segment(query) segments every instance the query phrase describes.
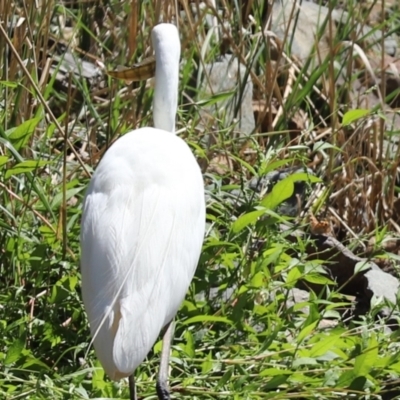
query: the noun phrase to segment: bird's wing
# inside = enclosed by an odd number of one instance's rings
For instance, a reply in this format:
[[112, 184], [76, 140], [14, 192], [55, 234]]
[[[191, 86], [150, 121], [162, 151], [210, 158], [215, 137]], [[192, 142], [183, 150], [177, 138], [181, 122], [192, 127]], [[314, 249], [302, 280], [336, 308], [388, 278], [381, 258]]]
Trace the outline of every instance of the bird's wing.
[[173, 318], [185, 295], [197, 265], [204, 233], [204, 206], [202, 176], [181, 185], [153, 184], [117, 185], [106, 191], [96, 191], [89, 189], [85, 202], [84, 218], [82, 224], [82, 290], [97, 354], [107, 373], [114, 379], [131, 374], [147, 355], [163, 326]]

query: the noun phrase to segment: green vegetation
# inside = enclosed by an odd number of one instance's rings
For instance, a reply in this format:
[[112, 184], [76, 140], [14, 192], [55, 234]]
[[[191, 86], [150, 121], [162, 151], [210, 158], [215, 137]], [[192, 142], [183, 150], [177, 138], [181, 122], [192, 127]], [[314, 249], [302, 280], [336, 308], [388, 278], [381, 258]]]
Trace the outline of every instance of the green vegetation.
[[[355, 299], [343, 293], [326, 272], [324, 253], [310, 259], [308, 250], [314, 239], [309, 232], [308, 211], [333, 224], [332, 233], [348, 248], [361, 256], [373, 239], [374, 255], [394, 264], [399, 256], [381, 246], [386, 239], [398, 233], [398, 192], [397, 170], [400, 150], [384, 151], [384, 144], [396, 141], [400, 130], [386, 128], [396, 116], [398, 90], [390, 91], [385, 85], [384, 70], [373, 73], [382, 80], [370, 85], [369, 93], [380, 91], [379, 102], [367, 105], [350, 100], [356, 80], [367, 79], [371, 68], [359, 60], [376, 58], [384, 66], [385, 54], [375, 54], [355, 27], [360, 20], [363, 24], [381, 3], [361, 7], [356, 1], [348, 1], [349, 17], [333, 36], [332, 21], [328, 18], [320, 31], [330, 31], [327, 56], [320, 54], [318, 66], [309, 69], [312, 60], [298, 60], [290, 54], [291, 34], [283, 44], [262, 33], [269, 15], [266, 1], [223, 3], [215, 21], [221, 27], [222, 37], [218, 42], [205, 23], [205, 15], [214, 16], [212, 8], [201, 8], [199, 2], [181, 2], [179, 24], [182, 42], [180, 109], [177, 123], [178, 133], [190, 144], [204, 172], [207, 202], [207, 235], [195, 279], [177, 317], [176, 334], [172, 353], [170, 382], [173, 399], [373, 399], [392, 399], [400, 378], [400, 346], [398, 330], [389, 331], [383, 319], [376, 319], [383, 306], [389, 306], [391, 319], [398, 322], [398, 305], [374, 297], [372, 309], [357, 319], [346, 316]], [[125, 85], [106, 76], [103, 71], [94, 72], [95, 65], [105, 64], [107, 68], [129, 65], [151, 54], [149, 33], [160, 13], [169, 21], [174, 14], [175, 2], [161, 2], [157, 9], [150, 2], [19, 0], [0, 2], [0, 399], [47, 399], [128, 398], [127, 382], [109, 382], [94, 355], [80, 294], [79, 243], [81, 204], [89, 178], [106, 148], [123, 133], [139, 126], [151, 125], [152, 88], [148, 83]], [[222, 116], [211, 121], [205, 129], [199, 122], [201, 109], [232, 97], [235, 93], [218, 94], [199, 100], [197, 78], [206, 63], [212, 62], [226, 48], [244, 62], [254, 85], [254, 109], [258, 119], [254, 135], [240, 138]], [[161, 347], [160, 341], [136, 372], [139, 397], [155, 399], [155, 380]], [[259, 194], [248, 188], [251, 179], [288, 166], [303, 170], [279, 182], [271, 192]], [[311, 201], [301, 203], [302, 212], [296, 218], [283, 215], [279, 206], [292, 195], [297, 181], [305, 181]], [[387, 17], [373, 25], [373, 32], [400, 34], [400, 11], [392, 8]], [[291, 290], [302, 283], [310, 297], [298, 303], [291, 302]], [[65, 71], [66, 53], [75, 58], [75, 71]], [[350, 37], [363, 48], [361, 58], [352, 45], [341, 45]], [[294, 230], [305, 231], [293, 241]], [[307, 166], [315, 175], [307, 174]]]

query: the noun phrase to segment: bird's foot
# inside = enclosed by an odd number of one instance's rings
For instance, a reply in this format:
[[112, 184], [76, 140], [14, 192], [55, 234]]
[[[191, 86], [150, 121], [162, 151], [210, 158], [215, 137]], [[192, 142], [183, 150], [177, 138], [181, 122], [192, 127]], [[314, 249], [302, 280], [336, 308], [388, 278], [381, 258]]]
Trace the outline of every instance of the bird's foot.
[[170, 400], [170, 395], [168, 385], [166, 381], [157, 380], [156, 387], [156, 389], [158, 397], [159, 400]]

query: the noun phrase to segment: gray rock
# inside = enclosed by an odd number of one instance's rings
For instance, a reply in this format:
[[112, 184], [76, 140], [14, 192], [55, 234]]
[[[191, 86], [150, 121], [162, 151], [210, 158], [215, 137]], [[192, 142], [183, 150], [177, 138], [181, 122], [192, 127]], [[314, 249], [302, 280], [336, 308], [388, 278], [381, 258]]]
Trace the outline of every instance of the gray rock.
[[73, 73], [81, 78], [90, 79], [96, 78], [102, 75], [100, 68], [90, 62], [86, 61], [74, 56], [71, 52], [67, 52], [62, 56], [53, 55], [53, 59], [54, 63], [51, 68], [51, 73], [57, 73], [57, 79], [61, 81], [64, 79], [68, 79], [68, 74]]
[[[322, 32], [322, 36], [317, 40], [318, 31], [326, 19], [329, 11], [327, 7], [308, 2], [304, 2], [300, 5], [294, 5], [292, 0], [274, 1], [272, 13], [272, 30], [282, 42], [285, 40], [287, 30], [288, 32], [286, 43], [291, 42], [291, 54], [297, 57], [300, 61], [306, 61], [314, 49], [315, 53], [315, 44], [322, 59], [329, 53], [329, 43], [328, 30], [326, 29]], [[313, 68], [318, 62], [318, 57], [314, 57], [314, 61], [310, 67]], [[292, 15], [293, 5], [295, 8]]]
[[200, 100], [208, 100], [211, 96], [229, 92], [233, 92], [231, 96], [225, 97], [213, 104], [205, 107], [201, 114], [201, 124], [205, 127], [213, 125], [216, 119], [223, 121], [223, 126], [228, 127], [234, 124], [234, 131], [238, 132], [240, 136], [250, 135], [254, 131], [255, 125], [252, 102], [253, 94], [253, 86], [249, 72], [246, 67], [231, 55], [226, 55], [218, 61], [211, 64], [207, 64], [203, 73], [199, 96]]
[[[298, 288], [294, 288], [289, 291], [287, 299], [286, 306], [289, 308], [295, 305], [296, 304], [303, 303], [309, 301], [310, 295], [310, 293], [304, 290]], [[309, 306], [304, 306], [306, 307], [301, 308], [301, 311], [308, 315], [309, 313]]]
[[396, 297], [399, 287], [399, 283], [398, 279], [391, 275], [383, 271], [375, 264], [373, 264], [370, 270], [365, 273], [364, 275], [367, 280], [367, 289], [371, 291], [376, 297], [381, 297], [385, 298], [391, 302], [391, 303], [396, 304]]
[[[400, 283], [397, 278], [382, 270], [373, 262], [366, 258], [359, 257], [332, 236], [326, 235], [318, 235], [312, 234], [313, 243], [308, 244], [306, 250], [309, 260], [325, 260], [328, 262], [324, 265], [324, 269], [328, 272], [331, 279], [337, 282], [337, 286], [343, 294], [354, 296], [357, 300], [356, 311], [356, 315], [363, 315], [371, 309], [371, 301], [373, 297], [381, 297], [396, 305], [397, 301], [397, 295], [400, 287]], [[299, 237], [303, 236], [304, 232], [296, 230], [287, 237], [297, 243]], [[307, 286], [318, 293], [323, 286], [308, 282]], [[393, 312], [382, 309], [380, 314], [384, 316], [389, 316]], [[282, 224], [280, 227], [282, 231], [286, 231], [289, 227]], [[389, 320], [385, 322], [396, 327], [398, 325]]]
[[373, 262], [357, 256], [344, 246], [337, 240], [331, 236], [319, 235], [313, 235], [320, 238], [316, 242], [319, 254], [325, 251], [324, 255], [330, 262], [325, 266], [332, 278], [337, 281], [343, 292], [357, 297], [364, 300], [368, 304], [373, 296], [384, 298], [395, 304], [400, 284], [398, 279], [388, 273], [383, 271]]
[[[330, 47], [329, 32], [328, 25], [323, 29], [323, 24], [327, 20], [329, 13], [329, 8], [323, 5], [319, 5], [311, 2], [304, 2], [300, 5], [295, 5], [292, 20], [290, 20], [294, 3], [293, 0], [275, 0], [272, 12], [272, 30], [282, 42], [285, 38], [286, 32], [288, 28], [287, 42], [292, 39], [291, 53], [301, 60], [306, 60], [314, 49], [315, 55], [313, 63], [310, 68], [318, 64], [319, 57], [323, 60], [328, 53]], [[367, 46], [371, 46], [373, 50], [379, 53], [381, 44], [382, 32], [374, 29], [364, 24], [356, 24], [353, 31], [358, 32], [358, 37], [363, 39]], [[345, 24], [351, 17], [347, 12], [341, 9], [333, 9], [331, 15], [335, 23], [333, 35], [335, 35], [336, 29], [340, 29], [341, 25]], [[384, 40], [385, 53], [394, 56], [397, 51], [397, 43], [396, 36], [394, 34], [387, 36]], [[315, 50], [315, 44], [318, 48], [318, 56]], [[317, 34], [320, 38], [317, 42]]]

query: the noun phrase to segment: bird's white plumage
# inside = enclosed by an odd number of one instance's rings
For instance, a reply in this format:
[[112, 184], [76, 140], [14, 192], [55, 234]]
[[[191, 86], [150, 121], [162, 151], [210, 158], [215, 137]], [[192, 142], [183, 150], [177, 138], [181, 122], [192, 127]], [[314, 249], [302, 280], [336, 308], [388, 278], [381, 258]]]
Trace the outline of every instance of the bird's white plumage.
[[171, 132], [175, 130], [175, 121], [177, 109], [177, 101], [178, 93], [176, 89], [178, 87], [179, 75], [180, 42], [178, 32], [175, 26], [170, 24], [160, 24], [155, 27], [152, 32], [152, 40], [156, 58], [156, 74], [155, 78], [156, 86], [155, 95], [153, 101], [153, 115], [155, 127]]
[[[171, 133], [161, 129], [174, 129], [174, 120], [171, 128], [171, 119], [162, 126], [154, 117], [156, 128], [142, 128], [128, 133], [111, 146], [99, 164], [91, 180], [84, 202], [81, 236], [81, 256], [82, 292], [97, 355], [107, 374], [114, 380], [131, 375], [153, 346], [161, 329], [173, 319], [187, 291], [196, 268], [202, 245], [205, 223], [204, 187], [200, 169], [190, 149], [183, 140]], [[163, 24], [153, 29], [153, 43], [156, 51], [156, 82], [155, 97], [166, 114], [176, 111], [176, 105], [162, 103], [171, 101], [171, 96], [162, 96], [162, 92], [168, 89], [177, 92], [177, 79], [171, 79], [160, 92], [160, 82], [157, 78], [168, 72], [158, 73], [164, 66], [177, 76], [178, 70], [179, 52], [172, 55], [175, 59], [166, 64], [160, 64], [157, 55], [164, 55], [163, 37], [170, 34], [169, 39], [179, 46], [179, 39], [175, 26]], [[160, 122], [161, 115], [154, 107], [154, 112]]]

